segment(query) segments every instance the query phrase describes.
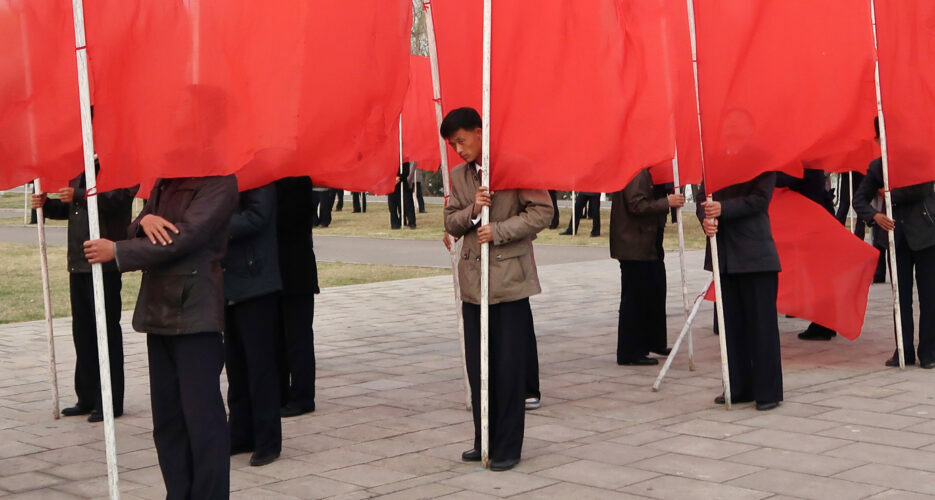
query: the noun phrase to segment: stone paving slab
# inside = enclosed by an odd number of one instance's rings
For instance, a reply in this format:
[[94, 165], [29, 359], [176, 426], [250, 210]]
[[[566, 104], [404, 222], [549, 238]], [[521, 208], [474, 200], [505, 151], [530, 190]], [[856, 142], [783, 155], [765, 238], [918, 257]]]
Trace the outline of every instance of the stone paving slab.
[[[786, 402], [774, 412], [759, 413], [749, 404], [738, 404], [730, 413], [710, 402], [720, 390], [717, 337], [710, 332], [711, 305], [704, 305], [695, 333], [696, 372], [688, 371], [685, 353], [680, 353], [659, 393], [649, 390], [659, 368], [619, 367], [614, 362], [620, 272], [615, 261], [606, 259], [539, 267], [544, 293], [532, 300], [539, 345], [543, 407], [528, 414], [523, 461], [511, 473], [491, 473], [460, 461], [460, 452], [470, 446], [471, 422], [466, 410], [450, 277], [439, 277], [329, 289], [317, 299], [316, 324], [319, 393], [316, 413], [285, 421], [283, 458], [267, 467], [250, 468], [245, 455], [232, 458], [232, 498], [345, 498], [655, 498], [659, 499], [924, 498], [935, 496], [935, 374], [912, 366], [903, 372], [882, 366], [893, 349], [888, 285], [874, 285], [863, 337], [857, 341], [801, 342], [794, 337], [807, 322], [780, 316]], [[43, 323], [37, 322], [0, 326], [0, 498], [100, 498], [106, 494], [102, 428], [79, 419], [51, 419]], [[125, 335], [127, 391], [125, 415], [117, 421], [118, 458], [124, 499], [163, 499], [165, 494], [152, 442], [144, 335], [128, 331]], [[72, 404], [73, 353], [67, 320], [55, 320], [61, 405]], [[669, 328], [671, 341], [682, 326], [676, 256], [669, 255]], [[689, 289], [700, 290], [708, 276], [700, 270], [701, 252], [689, 252]]]

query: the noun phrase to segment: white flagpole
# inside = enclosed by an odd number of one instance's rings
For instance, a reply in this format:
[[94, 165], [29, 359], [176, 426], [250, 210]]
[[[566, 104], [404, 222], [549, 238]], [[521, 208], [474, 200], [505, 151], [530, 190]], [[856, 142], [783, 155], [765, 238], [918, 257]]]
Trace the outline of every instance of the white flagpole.
[[[886, 131], [882, 101], [877, 31], [875, 4], [874, 0], [870, 0], [875, 47], [875, 80], [877, 105], [880, 133], [880, 142], [882, 154], [882, 166], [884, 185], [884, 194], [887, 216], [895, 220], [893, 209], [889, 177], [889, 166]], [[896, 338], [900, 369], [905, 369], [905, 355], [903, 342], [902, 315], [900, 300], [898, 273], [894, 232], [890, 232], [889, 238], [889, 261], [891, 272], [891, 280], [894, 304]]]
[[[451, 261], [459, 341], [462, 359], [463, 376], [465, 391], [465, 401], [467, 410], [472, 410], [471, 393], [466, 364], [466, 355], [464, 343], [464, 330], [461, 306], [461, 298], [458, 268], [463, 240], [451, 241], [450, 257]], [[438, 62], [438, 57], [431, 3], [430, 1], [424, 1], [426, 31], [432, 75], [433, 93], [437, 126], [440, 130], [443, 119], [443, 112], [441, 99], [440, 76]], [[445, 139], [438, 134], [440, 156], [443, 185], [446, 207], [450, 196], [450, 177]]]
[[[28, 225], [30, 221], [31, 212], [30, 205], [30, 189], [29, 182], [23, 185], [24, 191], [24, 225]], [[35, 192], [35, 188], [33, 191]]]
[[[709, 237], [709, 242], [712, 261], [713, 280], [715, 289], [717, 318], [718, 318], [720, 351], [721, 359], [722, 377], [724, 388], [725, 408], [730, 411], [732, 405], [731, 397], [729, 367], [727, 353], [727, 329], [724, 314], [717, 237]], [[693, 68], [696, 96], [696, 106], [698, 111], [699, 133], [702, 135], [700, 98], [698, 72], [697, 45], [694, 6], [694, 0], [687, 0], [688, 15], [692, 52]], [[704, 167], [703, 137], [700, 143], [702, 151], [702, 164]], [[713, 196], [709, 193], [706, 200], [713, 201]]]
[[849, 197], [848, 218], [850, 222], [850, 229], [852, 233], [856, 233], [856, 214], [853, 208], [854, 187], [853, 184], [853, 171], [848, 172], [849, 186]]
[[[685, 241], [682, 208], [676, 208], [677, 229], [679, 249], [679, 255], [681, 286], [683, 298], [683, 306], [685, 311], [686, 323], [688, 327], [687, 335], [688, 339], [688, 347], [689, 367], [690, 371], [695, 371], [694, 359], [692, 330], [690, 324], [689, 317], [692, 307], [688, 292], [687, 277], [687, 268], [685, 254]], [[678, 156], [678, 152], [676, 147], [672, 163], [675, 189], [678, 193], [681, 188], [679, 172]], [[676, 349], [673, 347], [670, 357], [674, 357]]]
[[[49, 363], [49, 378], [52, 395], [52, 410], [54, 419], [60, 419], [59, 397], [52, 316], [51, 298], [44, 214], [44, 210], [41, 206], [36, 209], [42, 288], [48, 347]], [[24, 60], [26, 95], [32, 95], [33, 89], [31, 61], [29, 51], [29, 40], [25, 29], [20, 29], [21, 35]], [[27, 116], [27, 123], [30, 142], [31, 159], [34, 165], [38, 163], [38, 150], [35, 117], [31, 109]], [[41, 182], [38, 177], [34, 182], [34, 195], [42, 194]], [[28, 183], [25, 189], [26, 199], [29, 200]], [[25, 214], [29, 215], [30, 203]]]
[[[481, 247], [481, 307], [480, 311], [481, 361], [481, 392], [480, 396], [481, 412], [481, 451], [483, 467], [488, 468], [490, 463], [489, 449], [490, 445], [489, 426], [489, 243], [484, 243]], [[482, 134], [482, 185], [490, 187], [490, 155], [491, 105], [490, 101], [491, 85], [491, 54], [492, 8], [491, 0], [484, 0], [482, 99], [482, 115], [483, 119]], [[489, 225], [489, 207], [482, 207], [481, 226]]]
[[[95, 168], [93, 131], [91, 117], [87, 51], [86, 46], [83, 0], [72, 0], [75, 31], [78, 78], [86, 185], [90, 240], [100, 239], [99, 215], [96, 191], [96, 172]], [[93, 287], [103, 415], [108, 480], [110, 499], [120, 498], [116, 457], [116, 444], [107, 329], [102, 270], [101, 264], [93, 264], [92, 269]]]
[[400, 115], [399, 120], [399, 176], [400, 180], [399, 185], [399, 208], [400, 222], [401, 226], [405, 225], [405, 211], [404, 207], [405, 203], [404, 192], [404, 185], [405, 179], [403, 179], [404, 156], [403, 151], [403, 126], [402, 115]]
[[691, 338], [691, 329], [694, 321], [708, 291], [713, 283], [713, 277], [703, 289], [700, 295], [696, 298], [694, 303], [687, 315], [685, 324], [676, 341], [672, 348], [672, 351], [663, 366], [652, 387], [654, 391], [659, 391], [662, 381], [670, 369], [675, 357], [675, 354], [680, 347], [682, 342], [685, 337]]
[[571, 221], [571, 229], [572, 229], [571, 233], [574, 237], [577, 232], [576, 222], [575, 224], [577, 214], [576, 205], [576, 192], [572, 190], [571, 195], [572, 210]]

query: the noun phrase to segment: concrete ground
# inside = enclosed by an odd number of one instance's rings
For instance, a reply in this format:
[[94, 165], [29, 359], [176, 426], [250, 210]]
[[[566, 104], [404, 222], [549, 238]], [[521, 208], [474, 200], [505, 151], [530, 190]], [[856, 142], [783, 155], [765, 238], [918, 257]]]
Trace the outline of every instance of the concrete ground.
[[[539, 343], [543, 407], [527, 414], [523, 461], [513, 472], [493, 473], [460, 461], [460, 453], [470, 446], [472, 429], [465, 401], [450, 278], [445, 276], [329, 289], [317, 301], [318, 396], [316, 413], [283, 421], [284, 453], [279, 461], [261, 468], [249, 467], [247, 454], [233, 457], [231, 483], [233, 498], [498, 498], [814, 498], [931, 498], [935, 490], [935, 373], [914, 367], [901, 371], [882, 366], [893, 348], [888, 285], [874, 285], [863, 337], [854, 343], [840, 338], [826, 343], [805, 343], [794, 338], [806, 322], [781, 317], [786, 402], [778, 409], [764, 414], [743, 403], [728, 412], [711, 401], [721, 391], [717, 338], [710, 331], [710, 305], [701, 312], [695, 339], [697, 372], [688, 372], [685, 354], [681, 352], [660, 393], [649, 390], [659, 368], [618, 367], [614, 362], [619, 284], [617, 263], [606, 259], [540, 266], [544, 293], [532, 300]], [[102, 427], [79, 418], [51, 419], [43, 323], [0, 325], [0, 496], [7, 498], [99, 498], [106, 495]], [[165, 498], [152, 441], [144, 335], [128, 331], [125, 335], [127, 389], [126, 414], [116, 422], [122, 498]], [[72, 404], [73, 353], [67, 320], [55, 321], [61, 405]], [[669, 330], [672, 341], [682, 322], [677, 260], [670, 254]], [[699, 290], [708, 278], [700, 269], [701, 252], [690, 252], [690, 290]]]

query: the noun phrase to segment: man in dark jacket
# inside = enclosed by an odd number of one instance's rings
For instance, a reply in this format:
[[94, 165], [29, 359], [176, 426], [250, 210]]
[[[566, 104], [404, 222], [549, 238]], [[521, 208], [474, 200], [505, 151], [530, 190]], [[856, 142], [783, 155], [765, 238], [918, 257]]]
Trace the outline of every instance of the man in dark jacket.
[[[85, 175], [81, 174], [58, 192], [60, 199], [50, 199], [45, 194], [33, 195], [32, 208], [43, 207], [45, 218], [68, 220], [67, 253], [72, 319], [72, 331], [76, 354], [75, 389], [78, 400], [76, 404], [61, 411], [65, 417], [89, 414], [88, 421], [98, 422], [103, 420], [93, 286], [90, 265], [84, 255], [83, 245], [90, 235], [87, 204]], [[122, 334], [120, 320], [122, 308], [121, 298], [122, 280], [113, 262], [103, 266], [103, 278], [114, 416], [119, 418], [123, 413], [124, 391], [124, 364]], [[105, 192], [97, 195], [101, 236], [114, 241], [126, 240], [126, 229], [130, 222], [132, 203], [138, 187]]]
[[238, 202], [237, 179], [233, 175], [220, 177], [161, 179], [157, 181], [143, 210], [127, 231], [130, 239], [116, 243], [103, 239], [85, 242], [85, 254], [91, 264], [115, 261], [120, 272], [143, 270], [139, 297], [133, 319], [134, 330], [147, 333], [154, 441], [169, 499], [195, 498], [216, 499], [229, 497], [230, 444], [224, 405], [220, 391], [219, 377], [224, 363], [223, 331], [225, 307], [221, 261], [226, 252], [229, 222]]
[[[915, 364], [913, 305], [913, 276], [918, 289], [920, 315], [918, 356], [921, 367], [929, 369], [935, 368], [935, 183], [929, 182], [892, 190], [893, 219], [873, 208], [871, 203], [883, 186], [882, 160], [878, 158], [871, 163], [866, 176], [854, 197], [854, 205], [859, 217], [869, 226], [893, 232], [891, 237], [895, 238], [897, 269], [905, 358], [907, 364]], [[899, 366], [898, 349], [891, 358], [885, 362], [887, 366]]]
[[253, 466], [262, 466], [270, 463], [280, 456], [282, 438], [280, 414], [279, 376], [277, 362], [277, 347], [280, 277], [276, 229], [276, 186], [269, 185], [240, 193], [239, 206], [230, 221], [230, 243], [223, 262], [225, 298], [227, 302], [224, 338], [226, 370], [229, 383], [228, 398], [231, 454], [254, 452], [249, 462]]
[[661, 236], [670, 207], [683, 207], [686, 199], [679, 193], [656, 199], [650, 173], [647, 169], [640, 172], [625, 189], [614, 194], [612, 202], [610, 251], [612, 257], [620, 262], [621, 274], [621, 296], [618, 325], [617, 363], [621, 365], [658, 365], [658, 359], [648, 357], [649, 352], [668, 355], [666, 316], [666, 287], [664, 257], [661, 247]]
[[281, 417], [292, 417], [315, 411], [315, 388], [316, 372], [313, 323], [314, 319], [315, 295], [319, 293], [317, 267], [313, 246], [312, 211], [310, 207], [312, 184], [308, 177], [293, 177], [277, 181], [277, 231], [280, 274], [282, 282], [279, 317], [280, 379]]
[[[700, 203], [696, 212], [708, 237], [716, 236], [719, 249], [722, 298], [726, 325], [729, 369], [732, 398], [734, 402], [756, 401], [757, 410], [772, 410], [783, 400], [781, 359], [776, 304], [780, 263], [778, 253], [772, 235], [768, 211], [776, 181], [776, 173], [764, 173], [753, 180], [727, 187], [713, 194], [714, 201]], [[706, 254], [705, 269], [712, 271], [710, 243]], [[724, 404], [723, 395], [715, 398], [715, 403]], [[705, 198], [705, 187], [703, 183], [699, 199]]]
[[415, 204], [413, 200], [413, 191], [412, 178], [414, 174], [415, 165], [410, 162], [405, 162], [402, 166], [401, 173], [397, 176], [395, 189], [394, 192], [388, 195], [388, 206], [390, 213], [391, 229], [401, 229], [403, 224], [413, 229], [416, 228]]

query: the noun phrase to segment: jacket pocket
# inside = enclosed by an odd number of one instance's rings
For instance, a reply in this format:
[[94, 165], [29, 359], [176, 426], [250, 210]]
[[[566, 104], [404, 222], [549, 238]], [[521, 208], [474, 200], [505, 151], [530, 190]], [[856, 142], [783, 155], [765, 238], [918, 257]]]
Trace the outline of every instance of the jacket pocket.
[[162, 330], [170, 329], [174, 330], [179, 327], [183, 311], [184, 303], [191, 290], [193, 280], [190, 275], [174, 274], [161, 274], [146, 273], [138, 302], [143, 305], [143, 321], [146, 327]]

